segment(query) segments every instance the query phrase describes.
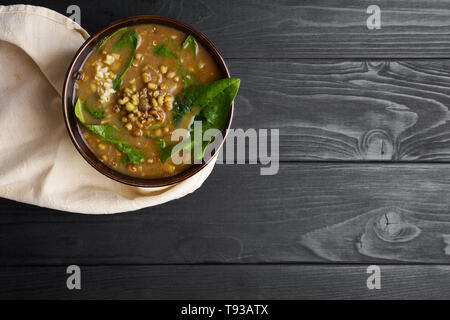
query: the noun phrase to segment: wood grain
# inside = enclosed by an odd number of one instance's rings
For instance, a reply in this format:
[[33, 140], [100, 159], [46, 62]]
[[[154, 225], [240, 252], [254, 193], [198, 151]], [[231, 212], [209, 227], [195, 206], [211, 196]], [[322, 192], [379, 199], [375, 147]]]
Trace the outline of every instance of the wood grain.
[[[382, 11], [382, 30], [370, 31], [366, 28], [366, 9], [373, 1], [322, 1], [270, 0], [214, 1], [199, 0], [109, 1], [78, 1], [82, 14], [82, 24], [91, 34], [117, 19], [139, 14], [152, 14], [172, 17], [192, 25], [210, 38], [223, 54], [234, 76], [242, 78], [242, 87], [236, 105], [235, 128], [280, 129], [281, 167], [278, 176], [259, 176], [259, 166], [218, 166], [202, 188], [192, 195], [165, 205], [114, 216], [88, 216], [63, 213], [0, 199], [0, 279], [0, 298], [180, 298], [211, 299], [412, 298], [450, 298], [448, 265], [407, 265], [403, 264], [450, 264], [450, 258], [450, 164], [440, 163], [449, 161], [450, 47], [450, 12], [447, 0], [377, 1]], [[83, 265], [83, 291], [70, 293], [65, 287], [65, 267], [69, 264]], [[382, 267], [382, 291], [366, 289], [366, 263], [391, 263]], [[73, 1], [40, 0], [26, 3], [50, 7], [64, 14]], [[192, 265], [217, 263], [221, 265]]]
[[0, 200], [0, 265], [123, 264], [224, 263], [266, 263], [317, 262], [366, 263], [371, 262], [450, 263], [450, 199], [450, 164], [357, 164], [283, 163], [277, 176], [259, 176], [259, 167], [246, 165], [236, 166], [219, 165], [201, 189], [182, 199], [161, 206], [145, 209], [132, 213], [109, 216], [91, 216], [61, 213]]
[[[315, 53], [308, 56], [316, 60], [273, 59], [286, 56], [268, 55], [268, 59], [243, 59], [263, 56], [241, 56], [237, 59], [227, 59], [232, 75], [242, 78], [242, 87], [236, 105], [235, 127], [263, 129], [268, 128], [280, 128], [281, 161], [358, 161], [362, 160], [403, 161], [448, 161], [450, 157], [448, 138], [449, 134], [448, 109], [450, 98], [450, 60], [405, 60], [408, 54], [402, 55], [400, 60], [350, 60], [351, 55], [341, 55], [339, 60], [317, 60], [321, 56]], [[81, 3], [83, 18], [88, 23], [106, 24], [118, 14], [126, 16], [149, 10], [155, 13], [175, 17], [187, 22], [194, 21], [206, 30], [214, 25], [217, 39], [226, 39], [229, 34], [217, 29], [219, 12], [225, 12], [231, 29], [235, 22], [239, 37], [247, 37], [244, 48], [254, 48], [248, 28], [243, 29], [239, 22], [245, 14], [261, 17], [260, 11], [269, 12], [263, 19], [274, 19], [272, 23], [266, 22], [268, 26], [275, 25], [285, 31], [291, 30], [281, 22], [288, 16], [285, 11], [297, 14], [301, 23], [305, 23], [304, 15], [315, 16], [320, 26], [320, 21], [346, 18], [346, 11], [356, 12], [358, 7], [369, 2], [331, 2], [323, 1], [314, 3], [282, 1], [276, 3], [243, 1], [237, 5], [224, 1], [204, 2], [196, 0], [185, 2], [135, 1], [135, 6], [113, 1], [110, 6], [115, 13], [110, 15], [105, 6], [95, 1]], [[408, 17], [408, 23], [415, 23], [412, 17], [422, 17], [416, 21], [435, 36], [445, 34], [440, 21], [449, 18], [443, 1], [416, 1], [412, 4], [397, 1], [380, 2], [381, 7], [386, 6], [388, 16], [397, 10]], [[276, 45], [279, 50], [283, 50], [266, 29], [259, 29], [264, 44]], [[411, 26], [411, 34], [435, 40], [433, 36]], [[241, 51], [240, 41], [228, 40], [233, 42], [223, 46]], [[322, 39], [325, 47], [337, 52], [336, 45], [331, 46], [329, 39]], [[390, 37], [383, 29], [375, 31], [382, 40]], [[53, 4], [59, 11], [65, 10], [67, 2]], [[107, 11], [94, 17], [88, 16], [93, 12], [97, 12], [99, 7]], [[424, 48], [427, 42], [421, 38], [420, 45], [414, 44], [418, 48]], [[324, 36], [329, 34], [318, 26], [318, 34]], [[428, 13], [434, 15], [429, 22], [423, 15]], [[336, 43], [348, 46], [343, 39], [336, 39]], [[350, 33], [351, 38], [361, 44], [356, 35]], [[290, 32], [289, 37], [299, 38], [299, 34]], [[401, 47], [401, 42], [395, 41], [394, 49]], [[321, 37], [314, 33], [313, 38], [320, 42]], [[271, 51], [267, 48], [259, 48], [266, 54]], [[341, 34], [350, 35], [348, 29]], [[292, 44], [286, 38], [283, 43]], [[378, 42], [375, 47], [381, 48]]]
[[[450, 57], [450, 11], [447, 0], [426, 0], [404, 1], [380, 0], [375, 2], [370, 0], [307, 1], [287, 0], [244, 0], [222, 1], [192, 0], [162, 0], [154, 1], [132, 0], [127, 2], [116, 0], [107, 1], [78, 1], [82, 14], [82, 26], [92, 33], [118, 19], [141, 14], [151, 14], [171, 17], [192, 25], [207, 36], [215, 43], [226, 58], [332, 58], [336, 57], [407, 58]], [[366, 21], [369, 16], [366, 12], [367, 8], [374, 3], [381, 8], [381, 30], [369, 30], [366, 25]], [[66, 15], [66, 8], [74, 2], [70, 0], [38, 0], [25, 2], [32, 4], [51, 7]], [[1, 4], [14, 4], [14, 0], [6, 0]]]
[[191, 299], [225, 299], [229, 300], [250, 299], [270, 299], [274, 300], [287, 299], [450, 299], [450, 292], [448, 281], [450, 274], [450, 266], [403, 266], [381, 265], [381, 290], [368, 290], [366, 284], [368, 276], [366, 265], [352, 266], [330, 265], [244, 265], [222, 266], [208, 265], [196, 266], [81, 266], [81, 290], [68, 291], [66, 287], [66, 267], [26, 267], [0, 268], [0, 299]]
[[239, 128], [268, 128], [280, 130], [280, 157], [282, 161], [355, 161], [368, 160], [397, 161], [448, 161], [450, 157], [450, 145], [448, 141], [450, 134], [449, 114], [450, 98], [450, 60], [345, 61], [289, 60], [277, 61], [257, 60], [253, 61], [231, 61], [230, 66], [233, 75], [242, 78], [242, 85], [237, 101], [233, 126]]

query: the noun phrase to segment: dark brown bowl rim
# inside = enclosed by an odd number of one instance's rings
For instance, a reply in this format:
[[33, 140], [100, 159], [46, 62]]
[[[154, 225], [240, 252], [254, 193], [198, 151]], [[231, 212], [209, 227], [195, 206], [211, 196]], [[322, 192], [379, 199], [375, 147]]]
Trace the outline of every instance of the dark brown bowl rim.
[[149, 15], [140, 15], [119, 20], [100, 30], [86, 40], [76, 53], [70, 65], [65, 78], [62, 97], [63, 101], [63, 114], [66, 126], [70, 137], [73, 143], [80, 154], [91, 166], [104, 175], [118, 182], [128, 185], [138, 187], [163, 187], [173, 185], [183, 181], [193, 176], [198, 173], [207, 166], [221, 148], [224, 142], [230, 128], [234, 111], [234, 103], [232, 103], [229, 116], [226, 127], [222, 133], [223, 137], [222, 141], [219, 147], [207, 162], [203, 160], [202, 164], [194, 164], [184, 171], [174, 176], [154, 179], [148, 179], [128, 176], [112, 169], [101, 162], [93, 153], [86, 144], [81, 136], [73, 110], [74, 102], [74, 82], [73, 75], [85, 61], [89, 54], [96, 46], [100, 41], [113, 32], [125, 26], [144, 24], [160, 24], [170, 26], [189, 34], [194, 34], [196, 38], [208, 51], [212, 56], [222, 73], [224, 78], [230, 78], [230, 73], [221, 55], [213, 43], [209, 40], [200, 32], [188, 25], [174, 19], [165, 17]]

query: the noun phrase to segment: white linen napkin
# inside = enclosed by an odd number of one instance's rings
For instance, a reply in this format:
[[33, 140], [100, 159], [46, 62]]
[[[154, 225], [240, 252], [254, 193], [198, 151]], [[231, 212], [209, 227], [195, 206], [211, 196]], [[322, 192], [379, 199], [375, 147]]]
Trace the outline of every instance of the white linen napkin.
[[123, 185], [104, 176], [91, 167], [76, 150], [69, 138], [62, 115], [62, 105], [61, 92], [66, 71], [76, 51], [88, 36], [87, 32], [70, 19], [54, 11], [40, 7], [25, 5], [0, 6], [0, 197], [49, 208], [72, 212], [98, 214], [125, 212], [164, 203], [184, 196], [199, 188], [212, 171], [215, 161], [213, 161], [199, 173], [180, 183], [169, 187], [144, 189]]

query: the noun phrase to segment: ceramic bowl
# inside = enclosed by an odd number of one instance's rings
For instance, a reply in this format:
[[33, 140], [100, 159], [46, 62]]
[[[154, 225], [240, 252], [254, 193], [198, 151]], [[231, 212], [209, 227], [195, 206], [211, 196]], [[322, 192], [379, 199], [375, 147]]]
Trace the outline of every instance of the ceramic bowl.
[[[99, 160], [84, 141], [81, 133], [80, 126], [74, 114], [74, 108], [76, 100], [75, 93], [75, 74], [79, 71], [91, 52], [96, 49], [97, 45], [109, 35], [121, 28], [142, 24], [154, 24], [165, 25], [180, 30], [186, 34], [193, 34], [198, 42], [209, 52], [215, 61], [224, 78], [230, 77], [228, 69], [222, 57], [212, 42], [207, 39], [204, 35], [190, 26], [170, 18], [147, 15], [142, 15], [128, 18], [115, 22], [99, 31], [88, 39], [80, 48], [75, 55], [67, 72], [63, 89], [63, 112], [65, 121], [70, 137], [76, 148], [85, 160], [98, 171], [104, 175], [118, 182], [129, 185], [139, 187], [160, 187], [172, 185], [183, 181], [191, 177], [205, 168], [208, 163], [204, 161], [200, 164], [193, 164], [190, 168], [174, 176], [154, 179], [147, 179], [128, 176], [109, 167]], [[222, 132], [224, 139], [231, 125], [234, 107], [234, 103], [231, 107], [226, 129]], [[209, 159], [214, 159], [214, 155]]]

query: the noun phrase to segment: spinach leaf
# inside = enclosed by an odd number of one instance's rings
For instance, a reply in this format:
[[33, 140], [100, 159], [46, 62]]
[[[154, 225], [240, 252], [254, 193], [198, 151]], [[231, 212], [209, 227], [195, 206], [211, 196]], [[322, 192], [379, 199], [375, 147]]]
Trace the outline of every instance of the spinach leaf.
[[196, 121], [200, 121], [201, 123], [201, 135], [200, 139], [196, 140], [194, 138], [194, 131], [192, 128], [190, 132], [191, 140], [191, 144], [190, 149], [191, 153], [195, 159], [202, 159], [204, 155], [204, 152], [206, 148], [210, 143], [210, 141], [203, 141], [203, 138], [206, 131], [210, 129], [217, 129], [222, 132], [224, 128], [221, 129], [215, 126], [211, 123], [200, 113], [201, 114], [197, 115], [194, 119], [194, 123]]
[[[171, 57], [177, 60], [179, 65], [176, 73], [182, 77], [183, 83], [183, 89], [197, 84], [198, 82], [196, 77], [184, 69], [181, 60], [178, 55], [173, 52], [166, 44], [161, 44], [154, 47], [153, 52], [156, 56], [167, 57]], [[194, 37], [190, 35], [186, 39], [183, 44], [183, 49], [190, 47], [195, 56], [196, 66], [197, 64], [197, 58], [196, 54], [197, 50], [197, 44]], [[166, 37], [164, 40], [168, 42], [177, 50], [182, 50], [172, 39]]]
[[196, 77], [189, 72], [185, 70], [181, 63], [180, 63], [178, 69], [177, 67], [176, 73], [182, 77], [182, 80], [183, 88], [187, 88], [193, 85], [197, 85], [198, 83], [198, 81]]
[[164, 122], [160, 123], [158, 123], [153, 125], [148, 128], [150, 130], [152, 130], [157, 129], [161, 127], [166, 123]]
[[164, 149], [160, 150], [161, 152], [160, 160], [163, 163], [167, 162], [172, 156], [173, 155], [184, 149], [187, 150], [191, 150], [192, 141], [188, 139], [188, 141], [183, 143], [179, 143], [175, 145], [170, 146], [166, 146]]
[[138, 164], [143, 162], [145, 158], [145, 154], [142, 151], [138, 150], [133, 146], [129, 144], [122, 142], [120, 142], [115, 144], [116, 148], [121, 152], [124, 154], [122, 161], [126, 163]]
[[117, 30], [110, 35], [105, 38], [102, 42], [97, 49], [97, 53], [99, 53], [104, 47], [109, 40], [117, 35], [123, 31], [124, 31], [128, 28], [126, 27], [125, 27]]
[[195, 105], [206, 106], [213, 102], [218, 98], [222, 98], [231, 103], [234, 99], [237, 93], [240, 84], [240, 80], [236, 78], [226, 78], [213, 82], [200, 85], [183, 90], [183, 100], [187, 103], [191, 105]]
[[[220, 131], [224, 131], [228, 118], [231, 105], [237, 94], [240, 84], [240, 79], [234, 78], [228, 78], [214, 82], [186, 89], [185, 99], [192, 105], [199, 105], [201, 109], [194, 119], [194, 121], [202, 121], [202, 138], [207, 129], [217, 129]], [[191, 139], [193, 140], [191, 150], [195, 159], [199, 159], [203, 158], [204, 152], [210, 141], [202, 141], [202, 146], [197, 148], [194, 147], [195, 142], [193, 132], [191, 129]], [[194, 149], [200, 152], [201, 153], [194, 153]]]
[[[188, 35], [188, 36], [185, 40], [182, 45], [183, 50], [186, 49], [190, 49], [192, 52], [194, 56], [195, 68], [198, 69], [198, 61], [197, 56], [198, 46], [194, 36], [190, 35]], [[184, 70], [182, 72], [183, 84], [183, 88], [186, 88], [198, 84], [197, 78], [195, 76]]]
[[131, 29], [121, 35], [119, 39], [115, 42], [113, 44], [111, 48], [114, 51], [123, 50], [121, 49], [127, 48], [136, 49], [139, 39], [139, 37], [136, 30], [135, 29]]
[[124, 67], [121, 71], [116, 77], [113, 82], [113, 89], [117, 91], [120, 87], [124, 76], [131, 66], [135, 55], [139, 40], [139, 37], [135, 29], [130, 29], [121, 35], [121, 37], [112, 45], [111, 49], [114, 51], [121, 50], [125, 48], [130, 48], [130, 56], [126, 62]]
[[161, 153], [160, 160], [164, 163], [170, 158], [172, 154], [172, 150], [174, 146], [169, 146], [168, 142], [165, 139], [152, 136], [147, 136], [147, 138], [155, 140], [156, 143], [158, 148]]
[[89, 130], [102, 138], [106, 141], [111, 143], [115, 143], [120, 140], [117, 137], [117, 128], [109, 124], [97, 125], [87, 124], [84, 116], [82, 111], [83, 109], [83, 103], [79, 97], [75, 106], [75, 114], [79, 121]]
[[180, 96], [177, 94], [175, 97], [173, 104], [172, 115], [173, 121], [176, 126], [180, 123], [183, 116], [189, 112], [192, 106], [185, 104], [180, 100]]
[[154, 47], [153, 52], [156, 56], [168, 57], [172, 57], [176, 59], [176, 60], [180, 62], [180, 58], [167, 47], [167, 45], [163, 44], [161, 44]]
[[183, 80], [183, 88], [185, 88], [198, 83], [197, 78], [193, 75], [185, 70], [182, 65], [181, 59], [166, 45], [165, 44], [161, 44], [154, 47], [153, 52], [156, 56], [167, 57], [171, 57], [177, 60], [179, 65], [177, 70], [177, 74], [181, 75], [181, 76]]
[[194, 37], [195, 36], [189, 35], [188, 36], [183, 43], [182, 46], [183, 49], [189, 48], [193, 53], [196, 58], [197, 54], [197, 43]]
[[181, 69], [181, 73], [183, 81], [183, 88], [187, 88], [198, 84], [198, 81], [196, 77], [183, 69]]
[[[125, 163], [139, 164], [144, 162], [146, 155], [141, 151], [136, 149], [134, 146], [125, 144], [120, 144], [122, 145], [116, 145], [117, 149], [122, 152], [124, 153], [123, 160]], [[125, 145], [127, 149], [125, 151]]]
[[83, 123], [84, 126], [92, 132], [102, 138], [107, 142], [114, 144], [118, 143], [121, 141], [116, 137], [117, 132], [117, 128], [109, 124], [99, 125], [93, 125], [85, 124]]
[[211, 84], [207, 84], [194, 88], [198, 88], [205, 91], [199, 95], [198, 89], [197, 92], [188, 89], [188, 98], [193, 100], [192, 105], [199, 105], [203, 107], [200, 112], [197, 120], [207, 121], [212, 127], [220, 130], [221, 131], [225, 128], [231, 105], [237, 94], [240, 84], [240, 79], [230, 78], [217, 81]]
[[168, 145], [167, 141], [165, 139], [152, 136], [147, 136], [147, 138], [152, 139], [156, 142], [157, 146], [160, 151], [164, 150]]
[[85, 124], [85, 119], [82, 110], [82, 102], [80, 98], [78, 98], [74, 109], [75, 115], [78, 120], [83, 124]]
[[188, 88], [182, 90], [182, 102], [178, 95], [175, 97], [173, 109], [173, 119], [175, 123], [179, 123], [181, 117], [182, 117], [190, 111], [192, 107], [197, 105], [203, 108], [199, 114], [203, 114], [205, 119], [214, 124], [217, 129], [224, 127], [227, 120], [227, 116], [229, 112], [229, 108], [236, 95], [240, 85], [240, 80], [236, 78], [228, 78]]
[[105, 117], [105, 112], [103, 109], [97, 108], [92, 108], [87, 105], [87, 103], [83, 103], [83, 110], [89, 114], [91, 116], [96, 119], [104, 119]]
[[[182, 102], [178, 96], [174, 100], [173, 117], [174, 123], [179, 123], [180, 119], [191, 110], [193, 106], [200, 106], [201, 108], [198, 114], [195, 116], [194, 121], [202, 121], [202, 136], [209, 129], [217, 129], [223, 131], [226, 125], [231, 105], [237, 94], [240, 84], [240, 79], [234, 78], [228, 78], [214, 82], [196, 86], [182, 90]], [[169, 159], [172, 155], [182, 149], [189, 149], [194, 158], [199, 159], [203, 157], [205, 148], [209, 145], [210, 141], [202, 142], [201, 148], [197, 148], [201, 153], [194, 154], [194, 144], [195, 142], [193, 129], [191, 129], [191, 138], [189, 143], [176, 145], [178, 150], [173, 147], [163, 152], [160, 159], [163, 163]]]
[[165, 40], [164, 41], [168, 42], [175, 50], [180, 51], [181, 49], [178, 45], [173, 39], [167, 37], [163, 39]]
[[128, 162], [134, 164], [138, 164], [143, 162], [145, 158], [145, 155], [142, 151], [138, 150], [133, 146], [121, 140], [118, 136], [118, 129], [112, 125], [108, 124], [100, 125], [93, 125], [85, 123], [85, 119], [82, 112], [83, 108], [82, 106], [83, 104], [79, 97], [75, 106], [75, 115], [82, 125], [105, 141], [115, 145], [116, 148], [124, 154], [123, 161]]
[[160, 161], [163, 163], [167, 162], [172, 156], [172, 154], [173, 154], [177, 153], [173, 151], [173, 147], [169, 147], [162, 150], [161, 151]]

